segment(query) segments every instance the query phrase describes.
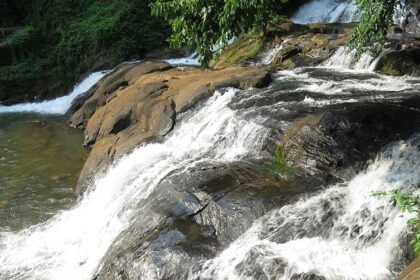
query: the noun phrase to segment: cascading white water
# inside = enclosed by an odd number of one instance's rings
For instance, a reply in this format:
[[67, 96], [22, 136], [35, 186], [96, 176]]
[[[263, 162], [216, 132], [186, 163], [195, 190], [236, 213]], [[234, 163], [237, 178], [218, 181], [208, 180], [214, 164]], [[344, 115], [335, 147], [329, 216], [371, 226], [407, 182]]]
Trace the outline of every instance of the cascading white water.
[[[200, 55], [195, 51], [190, 55], [186, 57], [178, 58], [173, 58], [163, 60], [173, 65], [176, 66], [199, 66], [201, 65], [200, 60]], [[210, 49], [214, 52], [218, 52], [222, 50], [222, 46], [220, 44], [216, 44]], [[233, 43], [236, 37], [234, 36], [227, 41], [227, 45], [229, 45]]]
[[267, 65], [271, 64], [276, 57], [279, 52], [284, 48], [285, 44], [291, 40], [291, 38], [287, 38], [273, 48], [266, 52], [262, 54], [260, 59], [257, 65]]
[[323, 276], [327, 279], [387, 279], [393, 276], [390, 270], [391, 262], [403, 253], [399, 249], [399, 238], [407, 227], [406, 222], [410, 215], [401, 217], [399, 210], [386, 199], [373, 196], [374, 192], [396, 189], [407, 189], [420, 182], [420, 135], [416, 135], [408, 141], [394, 144], [389, 148], [366, 170], [345, 184], [333, 186], [310, 198], [304, 198], [293, 204], [271, 212], [257, 220], [251, 228], [214, 259], [202, 263], [198, 269], [192, 269], [188, 279], [290, 279], [293, 275], [305, 273]]
[[74, 88], [68, 95], [51, 100], [42, 102], [30, 103], [26, 103], [9, 106], [4, 106], [0, 105], [0, 113], [27, 113], [56, 114], [65, 114], [70, 107], [73, 101], [79, 96], [84, 93], [97, 83], [103, 77], [111, 71], [102, 71], [100, 72], [95, 72], [91, 74], [78, 84]]
[[199, 56], [197, 52], [193, 52], [190, 56], [181, 58], [173, 58], [164, 60], [172, 65], [179, 66], [199, 66], [201, 65], [199, 61]]
[[[8, 106], [0, 105], [0, 114], [9, 113], [33, 113], [57, 115], [65, 114], [71, 106], [75, 99], [87, 91], [106, 75], [112, 72], [119, 67], [123, 65], [140, 63], [137, 59], [132, 61], [127, 61], [112, 69], [98, 72], [93, 72], [73, 88], [73, 89], [68, 95], [41, 102], [28, 103], [24, 103]], [[200, 66], [198, 54], [195, 52], [188, 57], [182, 58], [164, 60], [167, 62], [176, 66]]]
[[357, 61], [356, 58], [356, 51], [342, 46], [338, 48], [336, 52], [326, 61], [325, 61], [323, 65], [326, 66], [340, 67], [348, 69], [363, 70], [371, 71], [375, 70], [375, 68], [380, 59], [385, 53], [385, 52], [375, 58], [368, 53], [364, 53]]
[[308, 3], [301, 6], [295, 15], [291, 18], [293, 22], [301, 24], [314, 23], [331, 23], [340, 22], [345, 23], [358, 21], [360, 17], [356, 14], [357, 10], [357, 6], [354, 1], [346, 0], [313, 0]]
[[229, 90], [223, 94], [217, 93], [198, 109], [190, 114], [173, 132], [164, 142], [145, 144], [121, 159], [105, 173], [98, 176], [85, 195], [72, 210], [62, 212], [46, 223], [34, 226], [20, 232], [0, 232], [0, 279], [34, 279], [81, 280], [91, 278], [101, 259], [119, 233], [129, 225], [133, 209], [137, 203], [148, 196], [165, 176], [175, 170], [184, 170], [200, 161], [230, 162], [248, 156], [257, 156], [268, 131], [262, 126], [239, 118], [227, 105], [235, 94], [235, 90]]

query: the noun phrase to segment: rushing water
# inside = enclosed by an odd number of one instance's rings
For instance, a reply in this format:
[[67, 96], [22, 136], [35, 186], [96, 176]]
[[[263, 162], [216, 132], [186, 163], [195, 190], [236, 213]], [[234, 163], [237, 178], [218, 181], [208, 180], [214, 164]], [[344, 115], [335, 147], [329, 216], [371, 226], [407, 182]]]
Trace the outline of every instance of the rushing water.
[[[118, 235], [129, 227], [136, 209], [159, 185], [160, 181], [173, 171], [185, 170], [202, 162], [215, 162], [222, 163], [259, 158], [266, 139], [272, 131], [282, 131], [296, 116], [330, 104], [371, 101], [390, 102], [418, 94], [420, 83], [419, 78], [382, 76], [369, 71], [375, 61], [368, 57], [354, 69], [348, 69], [352, 54], [341, 49], [332, 59], [319, 67], [301, 68], [275, 73], [273, 83], [268, 89], [240, 91], [230, 89], [218, 93], [183, 116], [174, 129], [162, 142], [144, 144], [97, 176], [85, 195], [70, 209], [62, 212], [45, 222], [20, 231], [4, 230], [0, 233], [0, 279], [90, 279]], [[392, 274], [393, 264], [405, 252], [398, 249], [398, 239], [407, 231], [406, 218], [399, 217], [397, 210], [385, 201], [370, 196], [372, 192], [397, 188], [407, 188], [419, 182], [419, 135], [407, 142], [395, 143], [386, 149], [368, 169], [344, 184], [325, 187], [323, 191], [271, 212], [257, 220], [252, 227], [215, 258], [196, 264], [184, 264], [191, 268], [189, 277], [194, 279], [289, 279], [293, 274], [310, 273], [322, 275], [328, 279], [383, 279]]]
[[357, 6], [355, 1], [349, 0], [313, 0], [301, 6], [295, 15], [291, 18], [293, 22], [301, 24], [314, 23], [333, 23], [340, 22], [345, 23], [359, 21], [359, 15], [357, 15]]
[[99, 81], [103, 77], [110, 71], [103, 71], [101, 72], [95, 72], [91, 74], [80, 83], [74, 87], [74, 89], [68, 95], [51, 100], [42, 102], [32, 103], [26, 103], [9, 106], [4, 106], [0, 105], [0, 113], [7, 113], [26, 112], [46, 114], [63, 114], [67, 112], [75, 98], [79, 96], [84, 93]]
[[183, 58], [176, 58], [166, 59], [165, 61], [173, 65], [178, 66], [199, 66], [201, 65], [199, 61], [199, 56], [197, 52], [193, 52], [191, 55]]
[[200, 161], [212, 159], [218, 161], [226, 161], [235, 160], [249, 154], [257, 154], [265, 134], [263, 127], [237, 119], [233, 111], [226, 106], [236, 92], [231, 90], [224, 94], [216, 94], [202, 108], [192, 115], [163, 143], [150, 144], [139, 148], [112, 167], [103, 176], [99, 176], [86, 195], [74, 208], [58, 215], [46, 223], [30, 228], [18, 233], [3, 233], [0, 239], [0, 275], [5, 279], [88, 279], [98, 265], [101, 258], [119, 233], [129, 225], [131, 209], [138, 201], [147, 197], [159, 181], [173, 170], [185, 168]]
[[408, 189], [420, 182], [420, 134], [405, 142], [397, 143], [385, 150], [369, 168], [345, 184], [333, 186], [312, 197], [302, 199], [296, 203], [271, 212], [262, 217], [246, 232], [217, 257], [201, 264], [198, 269], [193, 268], [188, 279], [290, 279], [295, 275], [306, 273], [324, 276], [328, 279], [386, 279], [392, 276], [392, 262], [399, 259], [404, 252], [400, 247], [399, 239], [406, 228], [406, 222], [409, 216], [401, 217], [399, 211], [386, 200], [371, 196], [375, 192], [396, 189]]

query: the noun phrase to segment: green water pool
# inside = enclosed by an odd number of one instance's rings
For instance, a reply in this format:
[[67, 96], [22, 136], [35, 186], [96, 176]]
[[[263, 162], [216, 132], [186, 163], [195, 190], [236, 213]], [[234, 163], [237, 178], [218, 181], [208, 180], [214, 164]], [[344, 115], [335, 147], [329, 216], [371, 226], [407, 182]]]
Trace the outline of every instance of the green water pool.
[[44, 116], [25, 114], [9, 114], [0, 116], [0, 232], [19, 230], [44, 221], [51, 217], [61, 210], [67, 209], [73, 205], [76, 199], [74, 190], [79, 173], [88, 154], [86, 149], [82, 146], [83, 136], [81, 131], [68, 127], [66, 123], [67, 119], [63, 116]]

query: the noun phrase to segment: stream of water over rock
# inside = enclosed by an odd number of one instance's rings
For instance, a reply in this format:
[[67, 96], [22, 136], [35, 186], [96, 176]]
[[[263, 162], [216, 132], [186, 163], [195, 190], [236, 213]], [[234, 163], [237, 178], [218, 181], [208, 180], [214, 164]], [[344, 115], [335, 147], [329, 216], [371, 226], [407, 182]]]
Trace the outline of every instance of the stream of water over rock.
[[[281, 135], [296, 117], [332, 104], [343, 104], [372, 101], [389, 103], [419, 94], [420, 82], [419, 78], [382, 76], [365, 69], [345, 69], [348, 53], [339, 53], [323, 66], [302, 68], [277, 72], [270, 88], [241, 91], [230, 89], [222, 90], [180, 117], [181, 121], [163, 141], [144, 144], [97, 176], [84, 195], [72, 208], [59, 213], [47, 221], [21, 230], [1, 230], [0, 235], [0, 279], [70, 279], [92, 279], [115, 240], [141, 215], [136, 209], [161, 186], [162, 180], [173, 173], [188, 177], [188, 169], [203, 163], [222, 164], [234, 162], [249, 162], [269, 157], [263, 146], [271, 135]], [[386, 201], [372, 197], [371, 192], [398, 188], [408, 188], [420, 182], [419, 165], [419, 135], [408, 140], [391, 144], [382, 151], [370, 166], [352, 179], [339, 185], [323, 186], [323, 190], [265, 214], [235, 241], [212, 258], [182, 264], [186, 273], [175, 278], [206, 279], [288, 279], [300, 273], [315, 274], [330, 279], [386, 279], [402, 268], [397, 263], [407, 251], [399, 248], [399, 239], [407, 233], [406, 217], [401, 218], [395, 208]], [[151, 271], [145, 258], [136, 269], [143, 271], [143, 279], [158, 279], [159, 272]], [[363, 68], [371, 68], [366, 58]]]

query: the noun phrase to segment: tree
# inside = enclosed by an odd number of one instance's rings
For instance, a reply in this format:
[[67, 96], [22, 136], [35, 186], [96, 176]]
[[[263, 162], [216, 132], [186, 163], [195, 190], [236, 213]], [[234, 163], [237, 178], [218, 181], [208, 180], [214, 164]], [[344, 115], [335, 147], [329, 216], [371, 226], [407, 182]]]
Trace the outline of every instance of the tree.
[[173, 30], [173, 35], [168, 39], [172, 47], [194, 47], [201, 57], [201, 63], [206, 66], [214, 55], [214, 46], [218, 46], [222, 48], [227, 45], [229, 39], [243, 32], [247, 32], [255, 28], [264, 30], [269, 22], [281, 18], [279, 15], [280, 8], [289, 0], [181, 0], [157, 0], [151, 6], [153, 15], [163, 18], [169, 22]]
[[383, 47], [389, 27], [393, 22], [393, 16], [397, 5], [406, 4], [410, 4], [411, 0], [406, 1], [400, 0], [356, 0], [358, 7], [362, 14], [361, 20], [353, 31], [347, 44], [352, 48], [356, 50], [358, 56], [367, 51], [377, 54]]

